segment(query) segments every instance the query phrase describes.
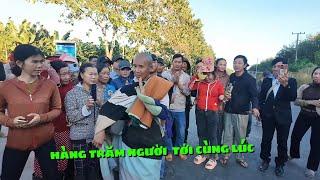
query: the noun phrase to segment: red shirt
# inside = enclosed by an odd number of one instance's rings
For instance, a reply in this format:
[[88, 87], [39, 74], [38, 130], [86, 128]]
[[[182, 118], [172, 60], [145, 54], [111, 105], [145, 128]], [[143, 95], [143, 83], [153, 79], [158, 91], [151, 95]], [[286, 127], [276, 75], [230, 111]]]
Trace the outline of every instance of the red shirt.
[[53, 120], [53, 123], [55, 128], [55, 132], [63, 132], [69, 130], [69, 127], [67, 125], [66, 113], [65, 109], [64, 102], [67, 92], [68, 92], [74, 87], [72, 82], [69, 83], [69, 84], [59, 87], [59, 91], [61, 99], [62, 104], [61, 113], [58, 117]]
[[191, 90], [197, 90], [197, 98], [196, 96], [197, 104], [197, 108], [201, 110], [205, 110], [218, 111], [219, 109], [220, 102], [219, 97], [220, 95], [224, 95], [224, 87], [222, 83], [218, 80], [215, 81], [210, 83], [203, 81], [196, 81], [196, 77], [193, 77], [190, 82], [189, 86]]

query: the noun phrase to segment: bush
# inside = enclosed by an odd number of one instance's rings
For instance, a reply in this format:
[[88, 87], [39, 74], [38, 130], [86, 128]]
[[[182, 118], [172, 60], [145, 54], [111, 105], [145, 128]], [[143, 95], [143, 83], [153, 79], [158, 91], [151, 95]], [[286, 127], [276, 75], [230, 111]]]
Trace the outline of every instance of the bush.
[[308, 59], [298, 59], [297, 61], [291, 64], [289, 64], [289, 71], [294, 72], [299, 72], [303, 69], [308, 69], [316, 66]]

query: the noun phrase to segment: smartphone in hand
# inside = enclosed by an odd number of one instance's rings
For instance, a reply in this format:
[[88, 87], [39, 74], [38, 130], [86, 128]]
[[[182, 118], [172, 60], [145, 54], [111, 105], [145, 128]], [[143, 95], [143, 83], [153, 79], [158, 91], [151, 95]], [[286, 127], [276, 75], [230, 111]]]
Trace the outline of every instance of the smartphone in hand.
[[288, 64], [282, 64], [280, 70], [280, 74], [279, 72], [280, 76], [284, 76], [288, 71]]
[[22, 123], [27, 123], [29, 121], [23, 120], [19, 120], [18, 118], [17, 122]]
[[280, 76], [284, 76], [285, 72], [285, 70], [284, 69], [280, 69]]

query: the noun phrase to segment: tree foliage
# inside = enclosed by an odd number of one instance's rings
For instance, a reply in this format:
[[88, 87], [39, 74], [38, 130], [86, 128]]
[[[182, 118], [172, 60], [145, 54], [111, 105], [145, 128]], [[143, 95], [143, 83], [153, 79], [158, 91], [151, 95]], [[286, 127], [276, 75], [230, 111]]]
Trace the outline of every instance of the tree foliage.
[[43, 26], [38, 23], [34, 24], [31, 23], [26, 20], [22, 21], [21, 25], [16, 26], [14, 22], [10, 18], [6, 24], [0, 22], [0, 61], [7, 61], [9, 55], [14, 49], [18, 44], [31, 44], [39, 48], [43, 51], [45, 55], [51, 55], [54, 53], [55, 47], [54, 45], [55, 35], [51, 35]]
[[[276, 56], [281, 57], [282, 57], [288, 60], [289, 66], [289, 70], [293, 72], [298, 72], [304, 69], [308, 71], [315, 66], [319, 66], [320, 64], [320, 33], [316, 34], [317, 35], [307, 37], [306, 39], [299, 43], [298, 48], [298, 59], [299, 60], [295, 61], [295, 56], [296, 50], [294, 45], [285, 46], [278, 52]], [[271, 63], [272, 59], [268, 59], [266, 60], [261, 62], [258, 66], [258, 70], [261, 71], [270, 70], [271, 68]], [[252, 66], [249, 70], [254, 70], [256, 66]]]
[[190, 59], [207, 56], [211, 57], [215, 56], [212, 49], [205, 41], [202, 29], [202, 24], [200, 20], [195, 18], [187, 0], [129, 0], [76, 0], [28, 0], [35, 2], [40, 2], [56, 4], [63, 6], [68, 10], [63, 16], [67, 23], [73, 24], [76, 21], [83, 19], [88, 19], [95, 23], [96, 27], [102, 34], [102, 42], [104, 42], [105, 53], [108, 57], [112, 57], [113, 53], [118, 48], [116, 43], [123, 39], [127, 41], [126, 47], [136, 50], [142, 47], [167, 59], [172, 57], [173, 54], [178, 52], [183, 54]]

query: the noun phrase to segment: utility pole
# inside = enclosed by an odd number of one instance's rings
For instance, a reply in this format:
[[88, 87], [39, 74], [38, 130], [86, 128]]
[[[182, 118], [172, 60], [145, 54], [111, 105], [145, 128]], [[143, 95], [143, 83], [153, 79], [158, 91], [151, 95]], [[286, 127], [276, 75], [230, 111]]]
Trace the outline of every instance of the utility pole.
[[296, 34], [297, 37], [296, 42], [296, 48], [295, 61], [296, 62], [298, 58], [298, 49], [299, 35], [301, 34], [305, 34], [305, 32], [301, 33], [303, 32], [295, 33], [292, 32], [292, 35]]
[[258, 65], [259, 61], [257, 57], [257, 61], [255, 69], [255, 78], [257, 78], [257, 73]]

